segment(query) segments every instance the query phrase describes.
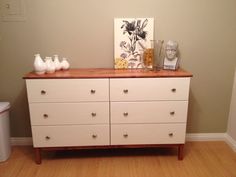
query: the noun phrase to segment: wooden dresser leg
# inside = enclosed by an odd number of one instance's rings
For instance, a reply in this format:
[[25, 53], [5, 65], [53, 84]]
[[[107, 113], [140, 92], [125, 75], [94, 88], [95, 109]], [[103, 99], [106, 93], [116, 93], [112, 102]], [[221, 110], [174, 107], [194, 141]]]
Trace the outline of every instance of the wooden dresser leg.
[[183, 156], [184, 144], [180, 144], [179, 146], [178, 144], [178, 160], [183, 160]]
[[41, 164], [41, 148], [34, 148], [35, 150], [35, 160], [36, 164]]

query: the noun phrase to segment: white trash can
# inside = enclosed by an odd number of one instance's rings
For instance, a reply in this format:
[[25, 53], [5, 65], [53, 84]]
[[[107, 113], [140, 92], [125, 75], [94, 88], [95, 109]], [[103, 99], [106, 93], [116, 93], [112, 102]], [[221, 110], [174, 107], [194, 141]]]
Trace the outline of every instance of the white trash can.
[[10, 135], [9, 111], [10, 107], [10, 103], [8, 102], [0, 102], [0, 162], [6, 161], [9, 157], [11, 152]]

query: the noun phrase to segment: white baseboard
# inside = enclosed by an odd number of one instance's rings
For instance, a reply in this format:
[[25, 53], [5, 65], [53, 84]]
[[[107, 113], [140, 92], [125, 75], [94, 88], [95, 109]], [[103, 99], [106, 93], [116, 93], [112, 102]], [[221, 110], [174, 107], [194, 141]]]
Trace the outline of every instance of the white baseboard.
[[32, 138], [33, 137], [11, 137], [10, 141], [11, 143], [11, 145], [20, 146], [33, 145]]
[[234, 151], [235, 153], [236, 151], [236, 142], [231, 136], [226, 133], [188, 133], [186, 136], [186, 141], [225, 141]]
[[226, 133], [187, 133], [186, 137], [186, 141], [225, 141], [225, 139]]
[[[236, 141], [230, 136], [226, 133], [187, 133], [186, 137], [186, 141], [225, 141], [236, 153]], [[11, 145], [22, 146], [29, 145], [33, 145], [32, 138], [30, 137], [12, 137], [10, 141], [11, 141]]]

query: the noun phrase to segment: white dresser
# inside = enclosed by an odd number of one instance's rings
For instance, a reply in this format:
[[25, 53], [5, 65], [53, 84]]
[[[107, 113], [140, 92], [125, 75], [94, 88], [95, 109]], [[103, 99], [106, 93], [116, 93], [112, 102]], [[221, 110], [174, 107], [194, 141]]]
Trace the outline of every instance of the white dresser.
[[110, 96], [111, 108], [110, 106], [111, 114], [111, 145], [136, 144], [183, 144], [185, 141], [185, 133], [187, 117], [188, 98], [190, 78], [127, 78], [123, 79], [110, 79]]
[[171, 146], [178, 147], [178, 158], [183, 160], [183, 148], [185, 141], [189, 89], [191, 74], [183, 70], [173, 71], [157, 71], [157, 72], [138, 70], [91, 69], [72, 69], [68, 71], [61, 71], [53, 74], [37, 75], [30, 73], [25, 76], [27, 89], [33, 141], [36, 157], [36, 163], [41, 163], [41, 150], [75, 148], [103, 148], [126, 147]]

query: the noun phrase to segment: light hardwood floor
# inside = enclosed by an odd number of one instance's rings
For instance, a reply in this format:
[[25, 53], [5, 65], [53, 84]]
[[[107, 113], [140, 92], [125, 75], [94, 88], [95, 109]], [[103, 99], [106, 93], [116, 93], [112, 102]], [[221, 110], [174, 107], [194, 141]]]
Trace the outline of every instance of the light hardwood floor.
[[177, 161], [176, 149], [167, 148], [143, 149], [90, 150], [65, 151], [49, 152], [43, 152], [43, 158], [41, 166], [36, 164], [35, 165], [33, 149], [29, 146], [13, 147], [12, 155], [9, 160], [0, 164], [0, 177], [236, 177], [236, 155], [225, 142], [187, 142], [185, 146], [184, 161]]

